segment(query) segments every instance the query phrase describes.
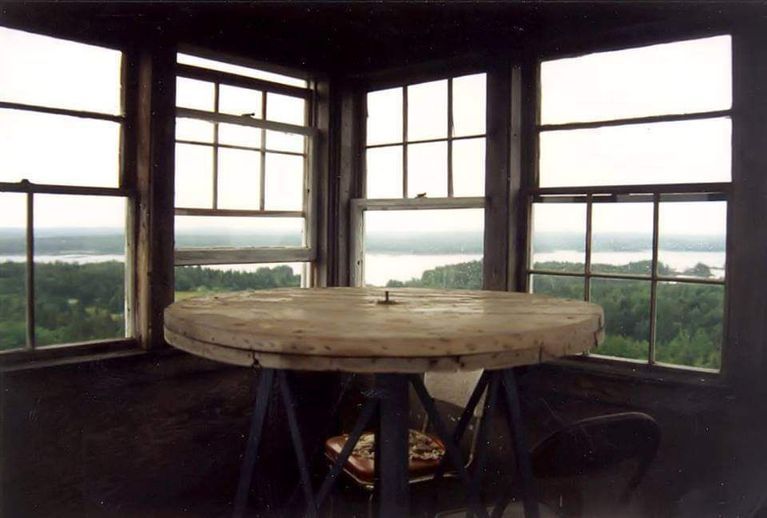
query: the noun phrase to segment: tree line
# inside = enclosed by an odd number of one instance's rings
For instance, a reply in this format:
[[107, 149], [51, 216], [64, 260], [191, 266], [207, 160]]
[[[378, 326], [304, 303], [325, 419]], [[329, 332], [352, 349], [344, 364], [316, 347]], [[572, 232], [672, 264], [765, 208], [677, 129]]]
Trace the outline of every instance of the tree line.
[[[125, 335], [125, 270], [123, 262], [81, 263], [35, 263], [35, 329], [38, 345], [45, 345], [121, 337]], [[675, 364], [716, 369], [720, 367], [724, 300], [723, 286], [662, 281], [657, 287], [656, 361]], [[605, 310], [607, 338], [596, 352], [610, 356], [647, 360], [649, 348], [651, 287], [649, 281], [592, 278], [590, 298]], [[215, 292], [299, 286], [301, 278], [288, 265], [263, 267], [251, 272], [225, 270], [196, 266], [175, 268], [176, 298]], [[24, 347], [26, 334], [25, 263], [5, 262], [0, 264], [0, 350]], [[441, 266], [425, 271], [419, 278], [404, 282], [392, 280], [387, 283], [387, 287], [413, 287], [482, 289], [482, 265], [480, 260], [457, 264]], [[549, 275], [533, 275], [532, 284], [534, 292], [572, 299], [584, 299], [584, 279], [576, 277]], [[642, 273], [650, 272], [645, 261], [624, 265], [591, 265], [594, 270], [603, 272]], [[544, 263], [535, 266], [541, 269], [560, 271], [583, 271], [583, 266], [571, 263]], [[702, 276], [711, 275], [706, 266], [698, 265], [689, 271]], [[667, 266], [659, 265], [661, 273], [672, 271]]]

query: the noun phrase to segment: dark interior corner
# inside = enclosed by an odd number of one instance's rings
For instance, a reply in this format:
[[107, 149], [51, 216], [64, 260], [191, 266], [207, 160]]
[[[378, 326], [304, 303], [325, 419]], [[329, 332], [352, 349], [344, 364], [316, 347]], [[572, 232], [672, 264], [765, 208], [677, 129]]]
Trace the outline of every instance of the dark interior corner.
[[[311, 123], [318, 131], [315, 220], [311, 221], [314, 257], [250, 262], [307, 264], [315, 286], [353, 286], [352, 200], [365, 197], [364, 97], [369, 91], [478, 72], [488, 72], [486, 187], [501, 184], [501, 190], [485, 193], [483, 289], [527, 291], [528, 228], [524, 190], [532, 185], [525, 167], [536, 163], [538, 149], [530, 143], [539, 129], [535, 105], [525, 105], [538, 80], [527, 75], [545, 60], [723, 34], [732, 36], [732, 110], [723, 115], [732, 119], [732, 180], [723, 189], [727, 207], [727, 284], [719, 283], [726, 297], [720, 368], [706, 370], [657, 368], [653, 365], [579, 358], [518, 368], [523, 411], [532, 445], [562, 423], [615, 412], [639, 411], [654, 416], [662, 432], [659, 452], [627, 506], [618, 507], [615, 496], [631, 468], [624, 467], [585, 482], [583, 516], [690, 517], [767, 517], [767, 375], [767, 109], [767, 2], [565, 2], [411, 3], [389, 2], [198, 2], [0, 3], [0, 26], [122, 50], [134, 82], [124, 85], [124, 167], [133, 171], [125, 185], [141, 213], [131, 238], [135, 240], [133, 334], [115, 349], [91, 345], [71, 355], [42, 349], [0, 363], [0, 516], [15, 517], [202, 517], [231, 515], [257, 384], [256, 369], [227, 365], [178, 351], [163, 341], [161, 312], [174, 298], [174, 256], [173, 201], [176, 51], [308, 79], [314, 104]], [[290, 375], [308, 451], [322, 443], [324, 423], [335, 433], [349, 430], [371, 378], [359, 375], [338, 418], [329, 417], [330, 404], [346, 377], [339, 373], [300, 372]], [[290, 497], [298, 477], [284, 413], [276, 403], [268, 416], [258, 477], [269, 482], [250, 491], [253, 516], [278, 516], [296, 512], [278, 504]], [[484, 491], [488, 498], [498, 496], [512, 477], [508, 432], [495, 431]], [[367, 516], [367, 493], [348, 487], [331, 504], [333, 516]], [[414, 510], [429, 510], [435, 498], [414, 489]], [[435, 491], [443, 504], [456, 498], [449, 482]], [[312, 465], [316, 476], [324, 476], [328, 464], [319, 456]], [[510, 129], [521, 106], [518, 149]], [[522, 157], [517, 177], [513, 170], [515, 151]]]

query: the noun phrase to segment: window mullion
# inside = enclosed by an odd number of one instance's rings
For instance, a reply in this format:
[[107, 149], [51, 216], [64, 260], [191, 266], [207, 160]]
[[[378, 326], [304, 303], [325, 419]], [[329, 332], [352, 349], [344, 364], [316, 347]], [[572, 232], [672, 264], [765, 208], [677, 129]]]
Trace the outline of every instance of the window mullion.
[[589, 194], [587, 197], [586, 218], [585, 246], [584, 285], [584, 301], [590, 301], [591, 297], [590, 293], [591, 277], [591, 261], [592, 227], [593, 205], [593, 195]]
[[[214, 120], [213, 125], [214, 134], [213, 137], [213, 151], [212, 155], [213, 165], [213, 181], [212, 192], [213, 200], [212, 205], [213, 209], [218, 209], [218, 185], [219, 143], [219, 122]], [[220, 94], [220, 85], [216, 82], [214, 85], [214, 112], [219, 114]]]
[[660, 194], [655, 192], [653, 202], [653, 234], [652, 251], [651, 272], [650, 311], [649, 334], [649, 343], [648, 360], [651, 365], [655, 364], [655, 348], [656, 332], [657, 310], [657, 285], [658, 281], [659, 229], [659, 212]]
[[453, 135], [454, 131], [453, 110], [453, 78], [448, 78], [447, 95], [447, 175], [447, 192], [448, 197], [453, 197], [454, 193], [453, 180], [453, 162], [452, 158], [453, 152]]
[[32, 191], [28, 191], [26, 198], [26, 285], [26, 350], [34, 350], [36, 346], [35, 327], [35, 298], [34, 275], [34, 195]]
[[402, 186], [403, 198], [408, 198], [408, 191], [407, 187], [408, 181], [408, 108], [408, 85], [403, 88], [403, 115], [402, 119], [403, 123], [402, 133], [403, 147], [402, 159], [403, 175], [403, 182]]
[[[261, 132], [260, 168], [259, 175], [259, 207], [261, 211], [265, 210], [265, 183], [266, 153], [267, 141], [266, 130], [262, 127]], [[266, 121], [267, 113], [267, 102], [268, 96], [264, 90], [261, 94], [262, 98], [261, 109], [262, 107], [261, 117], [262, 121]]]

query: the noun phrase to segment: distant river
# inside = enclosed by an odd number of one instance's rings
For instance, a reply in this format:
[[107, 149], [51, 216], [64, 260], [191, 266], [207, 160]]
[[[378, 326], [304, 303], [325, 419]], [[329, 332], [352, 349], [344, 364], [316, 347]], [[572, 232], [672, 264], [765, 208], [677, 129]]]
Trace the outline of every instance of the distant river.
[[[483, 257], [479, 254], [392, 254], [371, 253], [366, 254], [365, 275], [365, 283], [383, 287], [389, 280], [407, 281], [414, 278], [420, 278], [424, 271], [440, 266], [479, 260]], [[679, 272], [701, 263], [709, 266], [716, 277], [724, 277], [725, 252], [692, 252], [659, 250], [659, 260]], [[635, 252], [592, 252], [592, 263], [619, 265], [651, 259], [650, 251], [637, 251]], [[110, 261], [124, 261], [124, 255], [63, 254], [61, 255], [39, 255], [34, 258], [36, 262], [50, 263], [55, 261], [82, 263], [92, 263]], [[573, 251], [561, 250], [535, 254], [535, 262], [559, 261], [564, 262], [584, 262], [583, 253]], [[272, 264], [249, 264], [245, 265], [213, 265], [208, 267], [220, 270], [253, 271]], [[25, 261], [25, 256], [21, 255], [0, 256], [0, 262], [8, 261], [21, 262]], [[298, 275], [304, 267], [300, 262], [288, 264]]]

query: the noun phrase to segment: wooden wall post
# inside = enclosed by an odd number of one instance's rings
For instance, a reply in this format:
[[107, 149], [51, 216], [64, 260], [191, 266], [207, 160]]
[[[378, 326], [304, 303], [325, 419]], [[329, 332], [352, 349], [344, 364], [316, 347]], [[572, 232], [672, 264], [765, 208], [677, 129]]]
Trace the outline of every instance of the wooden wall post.
[[732, 193], [729, 205], [727, 274], [728, 324], [725, 339], [725, 366], [729, 381], [746, 391], [767, 390], [767, 277], [767, 133], [767, 42], [764, 35], [765, 26], [756, 26], [733, 33], [733, 144]]
[[510, 154], [512, 109], [511, 104], [511, 68], [508, 61], [502, 59], [499, 63], [489, 68], [487, 75], [487, 105], [486, 134], [485, 215], [483, 274], [483, 288], [493, 290], [506, 290], [508, 281], [509, 239], [510, 167], [512, 158]]
[[136, 259], [136, 305], [135, 324], [136, 336], [143, 348], [153, 348], [163, 345], [163, 309], [174, 300], [174, 232], [175, 92], [175, 67], [176, 59], [175, 46], [161, 41], [135, 52], [136, 69], [138, 80], [138, 104], [136, 110], [136, 186], [137, 198], [134, 216], [138, 219], [135, 255]]

